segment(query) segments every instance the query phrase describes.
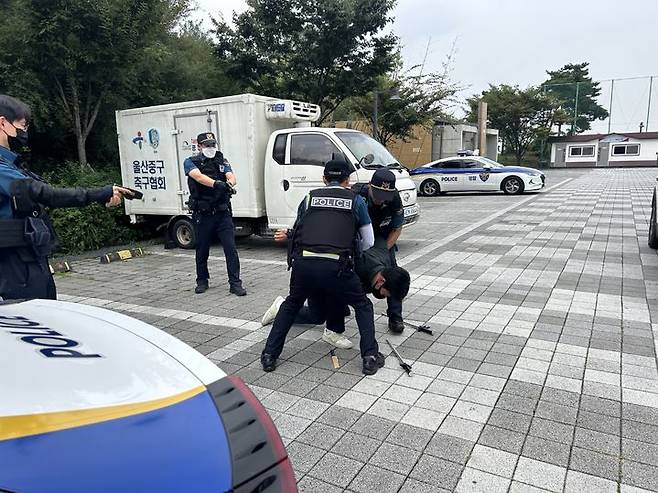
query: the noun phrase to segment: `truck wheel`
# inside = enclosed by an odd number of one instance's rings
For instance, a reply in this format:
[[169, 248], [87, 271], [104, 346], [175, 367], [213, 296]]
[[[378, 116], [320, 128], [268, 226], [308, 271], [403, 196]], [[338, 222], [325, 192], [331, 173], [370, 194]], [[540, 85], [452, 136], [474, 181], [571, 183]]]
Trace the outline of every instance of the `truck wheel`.
[[524, 185], [522, 180], [516, 176], [512, 176], [505, 179], [502, 184], [501, 188], [505, 194], [518, 194], [522, 193], [524, 189]]
[[190, 218], [184, 217], [175, 221], [171, 230], [171, 237], [179, 248], [186, 249], [193, 249], [196, 244], [196, 237], [194, 225]]
[[434, 196], [438, 195], [441, 191], [440, 190], [440, 186], [436, 180], [432, 179], [427, 179], [421, 183], [420, 190], [423, 195], [428, 196]]
[[652, 200], [651, 216], [650, 218], [648, 240], [648, 246], [654, 249], [658, 248], [658, 232], [656, 226], [657, 214], [657, 210], [658, 204], [656, 204], [656, 194], [654, 191], [654, 196]]

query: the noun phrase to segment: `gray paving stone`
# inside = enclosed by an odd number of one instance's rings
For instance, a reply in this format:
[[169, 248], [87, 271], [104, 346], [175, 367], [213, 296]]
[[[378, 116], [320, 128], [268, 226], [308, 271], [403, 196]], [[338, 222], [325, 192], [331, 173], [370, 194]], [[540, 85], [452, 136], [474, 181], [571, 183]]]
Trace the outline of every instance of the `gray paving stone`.
[[396, 493], [400, 488], [405, 480], [405, 476], [368, 464], [357, 475], [349, 486], [350, 491], [361, 493], [370, 493], [374, 492], [391, 493]]
[[652, 491], [658, 491], [658, 467], [639, 463], [628, 460], [624, 460], [622, 463], [622, 482], [637, 487]]
[[350, 432], [346, 432], [340, 439], [331, 449], [333, 453], [366, 463], [374, 454], [380, 446], [382, 441], [370, 438]]
[[594, 451], [582, 449], [574, 447], [571, 454], [570, 469], [605, 478], [614, 481], [619, 481], [619, 472], [620, 458], [602, 454]]
[[286, 447], [289, 456], [294, 468], [296, 472], [306, 473], [327, 453], [325, 450], [318, 448], [299, 442], [294, 441]]
[[440, 433], [436, 433], [429, 442], [425, 450], [425, 452], [434, 456], [454, 462], [462, 464], [466, 463], [475, 443], [461, 438]]
[[626, 459], [633, 461], [651, 465], [658, 467], [658, 445], [627, 439], [622, 439], [622, 456]]
[[648, 424], [639, 422], [622, 420], [622, 435], [624, 438], [628, 438], [649, 443], [658, 444], [658, 426]]
[[577, 447], [602, 453], [615, 456], [619, 456], [620, 450], [620, 437], [616, 435], [611, 435], [587, 429], [576, 427], [575, 433], [574, 446]]
[[383, 443], [368, 462], [370, 464], [404, 475], [408, 474], [414, 466], [421, 454], [417, 451], [388, 443]]
[[622, 402], [588, 395], [581, 395], [580, 409], [586, 411], [602, 414], [614, 417], [621, 417], [621, 403]]
[[525, 434], [529, 430], [532, 419], [530, 415], [518, 413], [497, 408], [495, 408], [492, 412], [489, 418], [488, 424]]
[[515, 454], [520, 454], [524, 443], [525, 435], [521, 433], [519, 433], [489, 425], [487, 425], [483, 430], [478, 440], [478, 443], [489, 447], [498, 449]]
[[344, 491], [342, 488], [332, 485], [309, 476], [306, 476], [298, 482], [298, 488], [300, 493], [340, 493]]
[[396, 426], [396, 422], [376, 416], [364, 414], [351, 426], [350, 431], [362, 435], [379, 440], [384, 440]]
[[333, 446], [343, 435], [346, 431], [337, 428], [316, 422], [310, 425], [306, 430], [297, 437], [297, 441], [321, 448], [325, 450], [330, 450]]
[[623, 419], [637, 421], [644, 423], [653, 425], [658, 424], [658, 408], [656, 408], [629, 403], [623, 403], [622, 410]]
[[399, 493], [448, 493], [451, 491], [443, 488], [439, 488], [435, 485], [422, 482], [411, 478], [407, 478], [402, 487], [399, 491]]
[[313, 477], [342, 488], [347, 487], [364, 465], [363, 463], [331, 453], [327, 453], [322, 460], [315, 465], [308, 474]]
[[424, 455], [419, 460], [410, 475], [411, 478], [434, 485], [436, 487], [443, 488], [449, 490], [453, 490], [457, 484], [464, 466], [446, 460]]
[[363, 414], [357, 411], [339, 406], [332, 406], [325, 411], [316, 421], [341, 429], [348, 430]]
[[560, 466], [566, 467], [569, 461], [570, 447], [561, 443], [532, 436], [528, 436], [523, 447], [522, 454], [523, 456]]
[[432, 437], [432, 432], [428, 430], [403, 423], [398, 423], [385, 440], [390, 443], [391, 443], [415, 450], [423, 451]]
[[540, 418], [533, 418], [530, 429], [529, 434], [538, 437], [559, 442], [570, 446], [573, 440], [574, 430], [574, 426], [556, 422]]
[[545, 401], [540, 401], [535, 412], [535, 416], [561, 423], [572, 425], [576, 423], [578, 411], [577, 407], [564, 406]]
[[323, 385], [319, 385], [309, 392], [307, 393], [305, 397], [322, 402], [333, 404], [341, 398], [348, 390], [321, 384]]

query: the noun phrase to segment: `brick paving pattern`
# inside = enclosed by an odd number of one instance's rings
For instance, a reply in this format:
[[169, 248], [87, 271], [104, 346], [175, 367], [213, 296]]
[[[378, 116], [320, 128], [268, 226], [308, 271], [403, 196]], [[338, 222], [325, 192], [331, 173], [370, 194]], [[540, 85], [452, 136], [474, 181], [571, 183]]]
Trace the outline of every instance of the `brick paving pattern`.
[[[342, 367], [334, 371], [318, 327], [294, 326], [276, 372], [263, 374], [258, 358], [269, 329], [260, 327], [259, 319], [275, 297], [288, 289], [284, 249], [262, 239], [238, 242], [248, 298], [229, 297], [222, 256], [211, 257], [212, 287], [205, 295], [194, 295], [194, 252], [153, 250], [151, 256], [102, 266], [96, 260], [76, 261], [73, 273], [56, 278], [61, 299], [107, 307], [151, 323], [197, 348], [228, 373], [240, 374], [266, 406], [286, 443], [302, 492], [532, 492], [627, 492], [658, 491], [658, 378], [656, 352], [658, 337], [658, 255], [646, 246], [651, 197], [657, 171], [652, 169], [549, 171], [545, 193], [516, 197], [462, 194], [420, 199], [423, 210], [421, 223], [403, 233], [398, 259], [412, 274], [412, 288], [404, 306], [406, 320], [430, 323], [434, 336], [407, 329], [400, 336], [387, 333], [384, 301], [374, 305], [381, 352], [388, 353], [387, 336], [413, 366], [413, 376], [407, 377], [392, 356], [375, 377], [363, 377], [358, 350], [337, 350]], [[348, 321], [348, 336], [357, 339], [354, 320]]]

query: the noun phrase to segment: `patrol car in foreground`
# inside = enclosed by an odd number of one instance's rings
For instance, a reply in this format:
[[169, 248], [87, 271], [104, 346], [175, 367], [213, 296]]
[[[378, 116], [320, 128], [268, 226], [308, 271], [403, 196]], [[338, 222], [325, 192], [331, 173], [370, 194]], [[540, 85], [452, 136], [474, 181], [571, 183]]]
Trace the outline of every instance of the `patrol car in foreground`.
[[541, 172], [532, 168], [513, 166], [505, 166], [483, 156], [459, 156], [435, 161], [410, 171], [411, 178], [416, 183], [419, 193], [426, 196], [433, 196], [449, 192], [482, 191], [502, 191], [507, 194], [519, 194], [524, 192], [541, 190], [545, 185], [545, 175]]
[[35, 300], [23, 302], [0, 302], [0, 491], [13, 493], [176, 492], [242, 492], [285, 493], [297, 491], [292, 467], [279, 434], [262, 404], [239, 378], [227, 375], [195, 350], [159, 329], [130, 317], [96, 307], [48, 300]]

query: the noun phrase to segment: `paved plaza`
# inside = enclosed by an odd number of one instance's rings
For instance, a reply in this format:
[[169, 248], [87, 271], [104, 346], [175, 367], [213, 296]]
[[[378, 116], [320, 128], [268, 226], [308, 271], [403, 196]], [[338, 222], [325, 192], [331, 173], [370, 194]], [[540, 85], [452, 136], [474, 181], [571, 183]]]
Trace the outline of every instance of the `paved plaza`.
[[[258, 359], [270, 327], [260, 326], [260, 319], [275, 297], [287, 293], [286, 248], [258, 238], [238, 242], [247, 297], [229, 296], [221, 247], [214, 247], [211, 254], [211, 289], [203, 295], [194, 295], [194, 252], [149, 246], [150, 256], [103, 265], [96, 258], [72, 261], [73, 273], [56, 277], [60, 299], [110, 308], [151, 323], [197, 348], [228, 373], [241, 375], [268, 409], [289, 451], [301, 492], [540, 492], [625, 492], [658, 491], [658, 379], [656, 349], [658, 338], [658, 255], [646, 245], [651, 198], [657, 169], [548, 170], [547, 187], [542, 193], [517, 196], [461, 194], [419, 199], [423, 214], [419, 224], [402, 232], [398, 262], [411, 272], [412, 288], [404, 304], [406, 321], [431, 325], [433, 336], [407, 328], [402, 335], [388, 334], [384, 300], [374, 302], [380, 351], [388, 355], [387, 337], [414, 368], [408, 377], [392, 356], [374, 377], [363, 377], [358, 350], [336, 350], [342, 367], [334, 371], [320, 327], [294, 326], [276, 372], [264, 374]], [[347, 335], [359, 342], [354, 320], [350, 318]]]

